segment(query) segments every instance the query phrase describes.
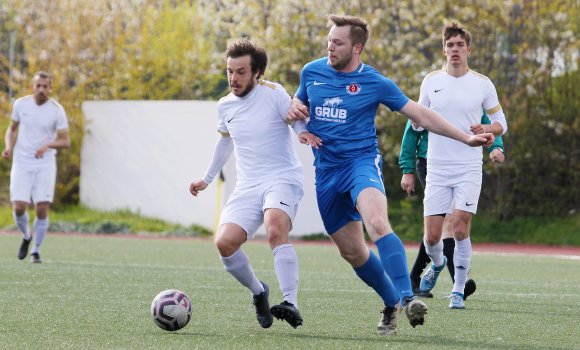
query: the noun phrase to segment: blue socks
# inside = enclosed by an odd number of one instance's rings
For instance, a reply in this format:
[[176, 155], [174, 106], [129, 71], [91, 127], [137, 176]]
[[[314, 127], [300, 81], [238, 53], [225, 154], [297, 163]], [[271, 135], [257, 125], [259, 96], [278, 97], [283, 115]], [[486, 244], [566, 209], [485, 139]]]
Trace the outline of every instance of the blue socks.
[[354, 269], [357, 276], [378, 293], [386, 306], [395, 307], [399, 301], [399, 294], [392, 282], [386, 274], [379, 258], [370, 250], [370, 256], [366, 263], [359, 267]]
[[397, 235], [393, 232], [375, 241], [384, 270], [388, 276], [393, 282], [396, 289], [400, 296], [401, 301], [406, 297], [411, 297], [413, 294], [408, 270], [406, 254], [403, 244]]

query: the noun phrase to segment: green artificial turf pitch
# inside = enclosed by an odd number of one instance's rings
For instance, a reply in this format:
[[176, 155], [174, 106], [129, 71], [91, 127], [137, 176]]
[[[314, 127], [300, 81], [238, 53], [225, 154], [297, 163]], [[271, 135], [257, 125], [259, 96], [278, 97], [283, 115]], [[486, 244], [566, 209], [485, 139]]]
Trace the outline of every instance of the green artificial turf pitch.
[[[43, 264], [31, 264], [28, 259], [19, 262], [16, 255], [21, 238], [15, 234], [0, 234], [0, 348], [7, 349], [466, 349], [580, 349], [580, 259], [543, 256], [477, 254], [473, 256], [470, 277], [476, 279], [478, 290], [466, 302], [466, 310], [449, 310], [447, 296], [452, 289], [448, 272], [443, 272], [434, 291], [434, 299], [425, 299], [429, 308], [425, 324], [413, 329], [402, 313], [399, 318], [398, 334], [394, 336], [377, 336], [376, 329], [382, 307], [380, 299], [362, 282], [339, 256], [335, 247], [329, 244], [296, 244], [300, 268], [299, 306], [305, 324], [296, 329], [277, 319], [270, 329], [261, 329], [256, 321], [250, 293], [225, 272], [211, 240], [189, 239], [142, 239], [89, 235], [48, 235], [42, 248]], [[173, 288], [183, 290], [192, 300], [193, 314], [191, 322], [179, 332], [166, 332], [156, 326], [151, 319], [150, 304], [157, 292]], [[271, 286], [270, 304], [281, 302], [281, 296], [273, 268], [273, 258], [267, 242], [260, 241], [244, 245], [258, 277]], [[411, 263], [417, 251], [408, 250], [408, 258]]]

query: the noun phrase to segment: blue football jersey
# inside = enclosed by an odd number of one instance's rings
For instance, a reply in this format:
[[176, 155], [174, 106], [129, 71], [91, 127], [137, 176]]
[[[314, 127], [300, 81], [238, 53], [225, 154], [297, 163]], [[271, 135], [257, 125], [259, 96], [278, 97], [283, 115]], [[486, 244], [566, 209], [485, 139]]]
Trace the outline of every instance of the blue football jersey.
[[353, 72], [348, 73], [338, 72], [329, 64], [327, 58], [323, 57], [305, 65], [301, 73], [301, 81], [295, 96], [309, 106], [310, 118], [308, 125], [308, 130], [322, 139], [323, 145], [317, 150], [313, 148], [315, 159], [314, 163], [317, 167], [326, 168], [336, 167], [363, 154], [379, 154], [378, 143], [376, 134], [375, 117], [379, 104], [383, 104], [393, 111], [398, 111], [406, 105], [409, 100], [396, 84], [368, 65], [362, 64]]

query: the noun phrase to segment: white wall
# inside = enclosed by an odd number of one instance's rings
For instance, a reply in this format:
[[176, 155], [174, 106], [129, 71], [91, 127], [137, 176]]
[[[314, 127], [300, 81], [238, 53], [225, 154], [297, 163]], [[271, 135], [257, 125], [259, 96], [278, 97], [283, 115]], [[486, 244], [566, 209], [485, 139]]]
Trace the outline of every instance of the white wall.
[[[85, 132], [81, 153], [80, 202], [91, 208], [102, 210], [111, 210], [127, 209], [142, 215], [185, 225], [198, 224], [214, 230], [217, 218], [218, 196], [216, 180], [196, 198], [188, 193], [189, 182], [202, 176], [210, 162], [217, 135], [217, 103], [208, 101], [87, 101], [82, 104], [85, 118]], [[296, 142], [296, 147], [305, 171], [305, 196], [301, 202], [292, 234], [300, 235], [324, 232], [316, 204], [314, 181], [313, 155], [309, 148]], [[233, 156], [224, 168], [225, 182], [221, 192], [224, 204], [235, 183], [235, 160]], [[263, 226], [258, 232], [264, 233]]]

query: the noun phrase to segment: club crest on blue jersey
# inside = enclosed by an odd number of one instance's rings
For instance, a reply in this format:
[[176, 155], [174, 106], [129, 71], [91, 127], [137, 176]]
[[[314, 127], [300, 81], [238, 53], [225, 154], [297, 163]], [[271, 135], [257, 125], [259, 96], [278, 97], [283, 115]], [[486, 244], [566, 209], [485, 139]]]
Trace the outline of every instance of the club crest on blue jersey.
[[360, 84], [359, 84], [355, 82], [348, 84], [346, 87], [346, 91], [351, 95], [355, 95], [359, 93], [361, 89]]
[[333, 97], [324, 99], [323, 106], [315, 106], [315, 114], [316, 118], [322, 120], [326, 121], [341, 122], [343, 123], [347, 116], [347, 109], [336, 108], [343, 103], [343, 99], [339, 97]]

